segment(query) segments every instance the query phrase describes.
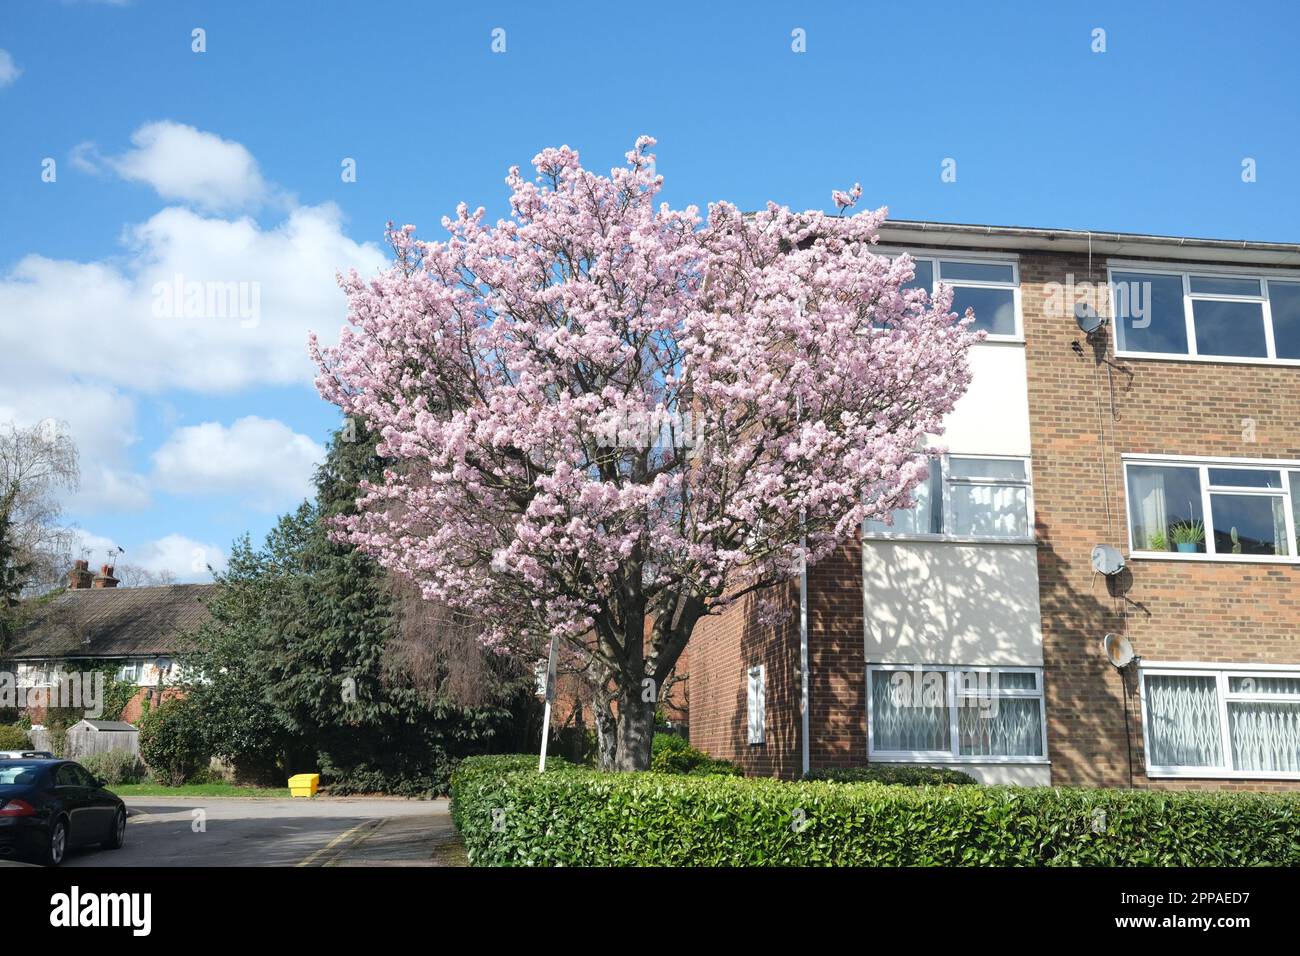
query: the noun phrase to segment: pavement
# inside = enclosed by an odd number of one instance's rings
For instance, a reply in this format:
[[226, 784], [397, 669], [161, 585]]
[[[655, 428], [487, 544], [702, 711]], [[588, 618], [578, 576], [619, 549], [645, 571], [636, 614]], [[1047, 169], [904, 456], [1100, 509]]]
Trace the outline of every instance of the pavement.
[[70, 851], [64, 867], [206, 866], [467, 866], [462, 844], [451, 822], [447, 800], [412, 800], [397, 798], [344, 798], [280, 799], [127, 797], [128, 824], [123, 848], [109, 851], [92, 848]]

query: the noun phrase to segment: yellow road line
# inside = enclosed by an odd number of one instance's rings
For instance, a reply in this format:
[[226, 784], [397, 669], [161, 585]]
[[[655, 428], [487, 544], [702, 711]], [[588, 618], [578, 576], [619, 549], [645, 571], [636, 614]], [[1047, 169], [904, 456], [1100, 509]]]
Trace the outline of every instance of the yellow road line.
[[367, 820], [338, 835], [325, 846], [317, 850], [295, 865], [301, 867], [314, 865], [318, 859], [331, 851], [340, 844], [361, 829], [377, 822], [373, 820]]

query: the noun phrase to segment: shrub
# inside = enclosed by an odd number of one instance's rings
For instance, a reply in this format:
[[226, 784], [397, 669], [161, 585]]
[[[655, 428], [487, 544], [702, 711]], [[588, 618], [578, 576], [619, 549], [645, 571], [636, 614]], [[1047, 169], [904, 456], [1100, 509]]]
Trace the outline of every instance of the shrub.
[[173, 697], [165, 700], [145, 716], [140, 725], [140, 750], [154, 780], [165, 786], [178, 786], [207, 768], [211, 756], [206, 742], [201, 714], [193, 702], [186, 698]]
[[813, 770], [807, 775], [806, 780], [840, 783], [856, 783], [873, 782], [890, 785], [913, 786], [944, 785], [974, 785], [978, 782], [968, 774], [954, 769], [920, 766], [875, 764], [861, 767]]
[[[506, 779], [517, 773], [523, 780], [538, 776], [538, 755], [476, 755], [462, 760], [451, 774], [450, 784], [452, 820], [463, 834], [466, 829], [459, 818], [461, 806], [486, 807], [490, 817], [494, 808], [503, 808], [508, 795], [505, 786]], [[546, 774], [548, 778], [577, 768], [563, 759], [548, 757]]]
[[1300, 865], [1300, 795], [963, 786], [918, 787], [637, 774], [605, 774], [578, 768], [540, 775], [497, 763], [488, 770], [472, 757], [457, 771], [452, 784], [454, 816], [474, 865], [694, 866], [833, 865], [864, 866], [1133, 866], [1190, 866]]
[[669, 734], [656, 734], [652, 743], [651, 770], [660, 773], [706, 776], [710, 775], [743, 776], [742, 768], [731, 762], [714, 758], [694, 748], [683, 738]]
[[145, 767], [139, 756], [129, 751], [115, 750], [86, 756], [80, 762], [87, 770], [110, 786], [138, 783], [144, 780], [146, 773]]
[[27, 731], [17, 725], [5, 724], [0, 724], [0, 750], [23, 750], [30, 749], [29, 737]]

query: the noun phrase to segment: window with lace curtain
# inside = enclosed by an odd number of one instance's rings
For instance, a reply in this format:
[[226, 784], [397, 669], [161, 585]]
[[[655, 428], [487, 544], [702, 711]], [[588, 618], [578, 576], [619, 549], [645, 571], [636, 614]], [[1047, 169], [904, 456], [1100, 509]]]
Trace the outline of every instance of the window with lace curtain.
[[870, 759], [934, 762], [1018, 762], [1046, 760], [1042, 675], [1037, 668], [1012, 668], [877, 664], [869, 666], [868, 734]]
[[1155, 666], [1142, 668], [1142, 696], [1147, 773], [1153, 777], [1176, 776], [1300, 778], [1300, 666], [1293, 670], [1216, 669], [1211, 666], [1166, 668]]

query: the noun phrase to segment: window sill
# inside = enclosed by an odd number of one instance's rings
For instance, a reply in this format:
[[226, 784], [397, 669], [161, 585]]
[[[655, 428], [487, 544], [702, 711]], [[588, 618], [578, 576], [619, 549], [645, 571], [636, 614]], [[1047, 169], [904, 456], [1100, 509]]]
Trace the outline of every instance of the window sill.
[[966, 537], [935, 535], [905, 534], [886, 534], [869, 532], [862, 535], [863, 542], [882, 542], [891, 543], [900, 542], [961, 545], [970, 546], [981, 545], [1037, 546], [1036, 538], [1012, 538]]
[[1132, 551], [1128, 556], [1130, 560], [1218, 563], [1274, 564], [1281, 565], [1300, 565], [1300, 557], [1290, 556], [1264, 555], [1189, 553], [1145, 551]]
[[868, 762], [873, 763], [913, 764], [988, 765], [1015, 765], [1038, 766], [1050, 765], [1051, 761], [1048, 757], [1016, 756], [1011, 757], [1003, 756], [971, 757], [967, 756], [956, 757], [950, 754], [919, 754], [913, 755], [894, 753], [868, 753]]
[[1195, 768], [1191, 769], [1177, 768], [1148, 768], [1144, 774], [1151, 779], [1203, 779], [1226, 780], [1300, 780], [1300, 772], [1277, 772], [1233, 771], [1218, 769]]
[[1278, 367], [1300, 367], [1300, 359], [1234, 356], [1194, 355], [1183, 353], [1165, 353], [1116, 351], [1116, 358], [1122, 360], [1150, 360], [1170, 362], [1187, 362], [1205, 364], [1227, 364], [1273, 366]]

